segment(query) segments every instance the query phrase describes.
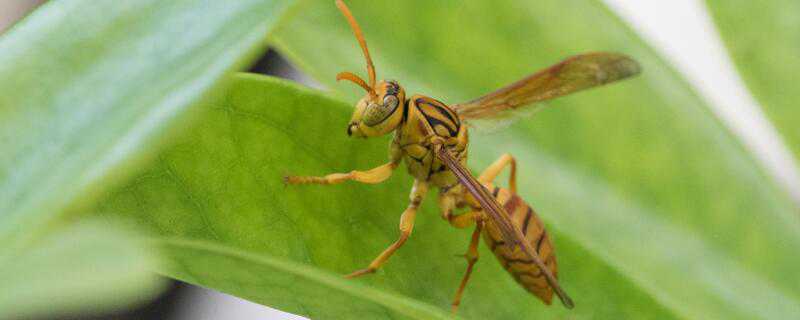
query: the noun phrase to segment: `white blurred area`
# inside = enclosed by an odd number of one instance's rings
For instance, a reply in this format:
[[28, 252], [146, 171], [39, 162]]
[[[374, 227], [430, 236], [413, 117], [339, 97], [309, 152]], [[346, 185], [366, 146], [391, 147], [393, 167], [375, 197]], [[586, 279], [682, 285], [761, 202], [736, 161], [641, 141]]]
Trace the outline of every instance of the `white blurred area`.
[[287, 313], [244, 300], [236, 297], [204, 288], [194, 287], [178, 303], [174, 312], [176, 320], [219, 320], [223, 319], [254, 320], [258, 319], [265, 320], [301, 320], [306, 318]]
[[[783, 140], [766, 118], [757, 103], [750, 95], [737, 74], [715, 29], [713, 22], [701, 0], [645, 1], [640, 0], [603, 0], [612, 8], [684, 75], [697, 89], [699, 94], [713, 107], [714, 111], [757, 156], [773, 177], [788, 189], [796, 201], [800, 202], [800, 177], [796, 161], [786, 147]], [[218, 292], [197, 287], [193, 287], [180, 295], [171, 319], [188, 320], [236, 319], [242, 320], [269, 319], [295, 320], [304, 318], [285, 313]], [[0, 30], [4, 30], [17, 19], [43, 1], [39, 0], [0, 0]], [[291, 66], [282, 66], [281, 74], [287, 74], [289, 78], [305, 81], [309, 79], [295, 70], [286, 70]]]
[[787, 190], [796, 203], [800, 204], [800, 165], [787, 147], [784, 140], [766, 117], [760, 106], [746, 88], [725, 48], [723, 43], [717, 32], [713, 19], [706, 10], [704, 1], [698, 0], [645, 1], [640, 0], [602, 0], [630, 25], [674, 66], [679, 70], [711, 107], [713, 111], [760, 161], [769, 174]]

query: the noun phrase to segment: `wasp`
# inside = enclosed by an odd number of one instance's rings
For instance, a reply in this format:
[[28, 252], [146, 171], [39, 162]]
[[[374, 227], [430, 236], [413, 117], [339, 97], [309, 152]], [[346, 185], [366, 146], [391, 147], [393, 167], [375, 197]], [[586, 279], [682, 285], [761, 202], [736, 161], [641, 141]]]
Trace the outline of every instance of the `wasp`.
[[[542, 222], [531, 206], [517, 194], [516, 179], [517, 163], [512, 155], [504, 154], [475, 178], [466, 167], [468, 144], [468, 123], [480, 119], [501, 119], [518, 112], [513, 111], [547, 100], [630, 77], [639, 73], [641, 69], [637, 62], [622, 54], [601, 52], [574, 56], [500, 89], [468, 102], [448, 105], [436, 99], [422, 95], [407, 96], [403, 87], [395, 80], [376, 81], [376, 72], [362, 31], [349, 9], [342, 0], [336, 0], [336, 5], [347, 20], [363, 52], [369, 82], [350, 72], [340, 72], [335, 79], [351, 81], [365, 90], [367, 94], [356, 103], [354, 112], [346, 130], [349, 136], [363, 138], [394, 134], [390, 147], [388, 163], [366, 171], [353, 171], [322, 176], [285, 176], [286, 184], [336, 184], [348, 181], [375, 184], [383, 182], [404, 162], [410, 175], [415, 178], [408, 206], [400, 216], [399, 238], [375, 258], [367, 267], [345, 276], [352, 278], [376, 272], [407, 241], [412, 232], [418, 208], [431, 187], [438, 187], [438, 201], [441, 217], [451, 225], [458, 228], [474, 227], [466, 254], [467, 267], [451, 305], [452, 313], [456, 312], [478, 256], [478, 251], [481, 235], [500, 263], [522, 287], [550, 306], [554, 292], [566, 308], [574, 308], [574, 303], [557, 281], [558, 271], [554, 246]], [[510, 170], [508, 188], [498, 187], [493, 181], [507, 166]]]

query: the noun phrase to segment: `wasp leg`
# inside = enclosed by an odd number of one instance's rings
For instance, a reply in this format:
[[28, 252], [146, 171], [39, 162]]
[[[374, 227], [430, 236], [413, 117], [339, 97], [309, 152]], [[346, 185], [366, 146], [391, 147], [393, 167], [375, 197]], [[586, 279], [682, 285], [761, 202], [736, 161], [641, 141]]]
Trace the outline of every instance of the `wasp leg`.
[[322, 184], [326, 185], [331, 184], [336, 184], [351, 180], [363, 183], [372, 184], [376, 184], [384, 181], [390, 177], [393, 171], [399, 164], [395, 162], [391, 162], [366, 171], [352, 171], [348, 173], [335, 173], [320, 177], [314, 176], [284, 176], [284, 182], [288, 184]]
[[[464, 256], [468, 263], [466, 271], [456, 292], [451, 309], [452, 313], [455, 314], [460, 304], [463, 293], [472, 273], [473, 268], [479, 257], [478, 248], [481, 232], [484, 224], [482, 220], [476, 222], [476, 226], [472, 234], [471, 241], [467, 252]], [[471, 212], [468, 216], [479, 216], [479, 213]]]
[[516, 178], [516, 162], [513, 156], [508, 153], [504, 154], [497, 160], [486, 169], [482, 173], [478, 179], [482, 184], [491, 183], [497, 176], [501, 172], [503, 168], [510, 164], [511, 168], [509, 179], [509, 188], [513, 193], [517, 193]]
[[367, 268], [358, 270], [344, 277], [348, 278], [352, 278], [371, 273], [373, 273], [385, 263], [406, 241], [412, 232], [417, 209], [425, 196], [428, 188], [427, 183], [416, 179], [410, 195], [410, 204], [401, 216], [399, 225], [400, 235], [398, 239], [370, 263]]

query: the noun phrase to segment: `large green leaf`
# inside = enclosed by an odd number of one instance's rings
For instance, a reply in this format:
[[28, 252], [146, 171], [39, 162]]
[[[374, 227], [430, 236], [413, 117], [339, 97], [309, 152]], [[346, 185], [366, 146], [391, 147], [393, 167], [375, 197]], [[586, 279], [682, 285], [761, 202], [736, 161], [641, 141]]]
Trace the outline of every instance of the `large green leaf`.
[[159, 264], [143, 243], [137, 240], [131, 230], [117, 226], [109, 226], [106, 222], [92, 221], [65, 228], [47, 236], [29, 250], [0, 265], [0, 319], [28, 319], [47, 316], [77, 315], [83, 312], [96, 312], [109, 311], [148, 299], [161, 288], [161, 279], [152, 273], [152, 269], [157, 268]]
[[[351, 108], [346, 104], [284, 82], [259, 76], [244, 75], [237, 77], [218, 104], [214, 104], [193, 132], [162, 153], [153, 167], [110, 196], [98, 210], [102, 212], [118, 212], [148, 225], [161, 237], [176, 263], [164, 273], [182, 280], [214, 288], [264, 304], [317, 319], [392, 319], [396, 317], [424, 319], [440, 317], [448, 307], [467, 263], [455, 256], [466, 251], [470, 230], [455, 230], [439, 218], [433, 195], [424, 204], [411, 239], [380, 273], [364, 280], [380, 292], [331, 277], [330, 272], [344, 274], [366, 265], [372, 258], [397, 238], [397, 218], [406, 204], [411, 181], [401, 170], [385, 184], [374, 186], [359, 185], [286, 187], [280, 178], [287, 173], [321, 173], [371, 167], [386, 161], [387, 139], [348, 140], [345, 130]], [[485, 249], [464, 302], [463, 315], [470, 318], [518, 318], [521, 313], [551, 317], [606, 318], [670, 318], [674, 315], [633, 284], [629, 279], [558, 233], [559, 255], [579, 259], [581, 263], [563, 263], [564, 284], [581, 303], [572, 312], [560, 306], [546, 307], [520, 288]]]
[[338, 276], [306, 265], [222, 245], [217, 242], [191, 240], [183, 239], [163, 239], [155, 242], [165, 252], [170, 253], [174, 260], [179, 261], [172, 268], [165, 270], [166, 274], [181, 280], [210, 286], [217, 289], [234, 293], [242, 297], [270, 305], [278, 305], [317, 319], [374, 319], [398, 317], [420, 319], [449, 319], [450, 317], [437, 308], [394, 294], [361, 285]]
[[230, 2], [190, 0], [172, 1], [102, 1], [73, 0], [49, 2], [0, 38], [0, 167], [0, 233], [6, 248], [39, 235], [40, 226], [56, 215], [63, 214], [68, 206], [76, 208], [93, 202], [97, 191], [107, 187], [115, 180], [130, 173], [139, 160], [150, 158], [168, 132], [192, 114], [191, 105], [216, 83], [224, 73], [240, 65], [244, 58], [263, 46], [266, 35], [290, 1], [270, 0], [254, 0]]
[[735, 0], [707, 0], [707, 5], [716, 21], [720, 32], [740, 72], [749, 88], [757, 98], [772, 121], [781, 132], [795, 153], [795, 157], [800, 157], [800, 131], [796, 127], [800, 120], [800, 110], [797, 106], [800, 96], [796, 79], [800, 71], [800, 60], [797, 56], [800, 52], [800, 2], [793, 0], [773, 0], [757, 1]]
[[[363, 27], [380, 75], [400, 80], [410, 93], [423, 92], [453, 104], [489, 91], [572, 54], [588, 51], [611, 50], [628, 54], [640, 61], [645, 72], [639, 79], [552, 102], [555, 107], [511, 128], [506, 135], [473, 135], [472, 153], [474, 169], [480, 168], [502, 152], [511, 152], [523, 159], [522, 195], [535, 203], [560, 238], [568, 238], [628, 278], [677, 315], [698, 318], [714, 315], [721, 318], [787, 318], [782, 312], [796, 313], [800, 281], [791, 275], [800, 265], [796, 249], [800, 243], [797, 213], [788, 197], [758, 168], [753, 159], [721, 124], [681, 78], [599, 3], [589, 0], [553, 1], [434, 2], [408, 1], [379, 4], [350, 0], [351, 8]], [[310, 2], [291, 23], [284, 24], [276, 34], [276, 45], [305, 71], [353, 102], [361, 93], [356, 86], [333, 83], [336, 71], [363, 70], [363, 59], [344, 19], [330, 3]], [[581, 258], [562, 249], [559, 256], [566, 269]]]

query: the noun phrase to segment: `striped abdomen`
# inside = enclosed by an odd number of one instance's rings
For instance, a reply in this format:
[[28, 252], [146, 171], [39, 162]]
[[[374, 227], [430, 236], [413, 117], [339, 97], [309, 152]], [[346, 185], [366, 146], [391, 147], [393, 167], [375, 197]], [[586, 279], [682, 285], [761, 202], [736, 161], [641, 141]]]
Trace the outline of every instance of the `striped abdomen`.
[[[553, 292], [539, 268], [518, 248], [511, 250], [505, 244], [499, 230], [492, 222], [488, 221], [484, 230], [483, 238], [503, 266], [520, 285], [549, 305], [552, 300]], [[541, 220], [529, 205], [517, 195], [508, 190], [494, 186], [489, 186], [493, 196], [506, 210], [514, 223], [525, 235], [526, 239], [535, 249], [543, 263], [549, 268], [553, 275], [557, 278], [557, 264], [553, 246]]]

